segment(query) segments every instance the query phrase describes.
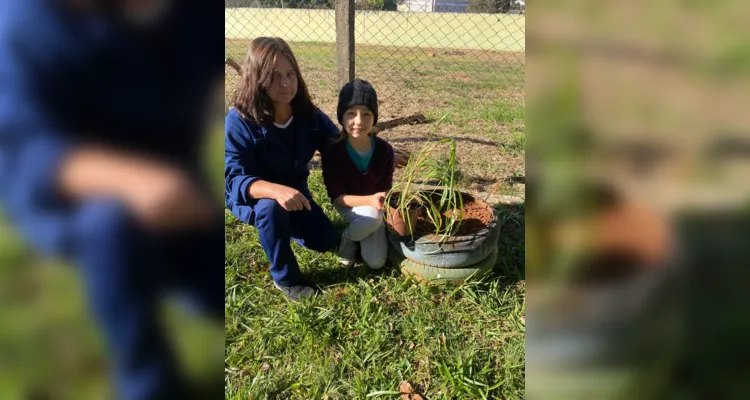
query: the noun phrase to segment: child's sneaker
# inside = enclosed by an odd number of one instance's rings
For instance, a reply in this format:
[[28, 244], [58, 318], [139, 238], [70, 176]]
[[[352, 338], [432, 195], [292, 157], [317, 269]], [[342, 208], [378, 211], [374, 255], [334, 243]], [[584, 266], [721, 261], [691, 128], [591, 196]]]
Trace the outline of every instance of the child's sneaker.
[[356, 255], [357, 247], [356, 243], [348, 239], [344, 236], [341, 237], [341, 242], [338, 253], [339, 258], [339, 262], [343, 265], [347, 267], [353, 266], [356, 260]]
[[281, 291], [290, 299], [297, 302], [301, 300], [301, 298], [308, 297], [314, 295], [316, 291], [312, 286], [304, 282], [298, 285], [288, 286], [282, 286], [274, 282], [274, 286]]

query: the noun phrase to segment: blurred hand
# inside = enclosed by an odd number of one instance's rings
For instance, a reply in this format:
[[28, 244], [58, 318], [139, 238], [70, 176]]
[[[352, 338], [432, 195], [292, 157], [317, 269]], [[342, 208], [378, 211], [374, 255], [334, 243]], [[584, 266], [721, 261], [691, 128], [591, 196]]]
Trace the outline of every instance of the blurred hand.
[[98, 196], [111, 196], [123, 202], [145, 226], [154, 229], [180, 229], [205, 226], [215, 217], [214, 204], [208, 196], [183, 171], [160, 160], [123, 152], [113, 149], [94, 147], [83, 147], [73, 150], [63, 162], [60, 169], [59, 184], [64, 195], [75, 200], [83, 200]]
[[214, 206], [210, 198], [200, 191], [198, 187], [182, 172], [169, 168], [158, 168], [142, 172], [142, 178], [137, 187], [126, 192], [124, 200], [126, 204], [145, 225], [157, 230], [186, 228], [204, 226], [208, 224], [213, 217], [212, 210]]
[[402, 152], [398, 150], [394, 150], [394, 164], [397, 169], [405, 167], [408, 162], [410, 154], [410, 153], [406, 152]]
[[307, 198], [302, 193], [295, 189], [281, 185], [277, 185], [272, 196], [279, 204], [283, 208], [288, 211], [297, 211], [305, 209], [309, 211], [312, 209]]
[[376, 209], [380, 211], [384, 209], [384, 204], [386, 196], [386, 192], [379, 192], [372, 195], [368, 196], [369, 200], [369, 205]]

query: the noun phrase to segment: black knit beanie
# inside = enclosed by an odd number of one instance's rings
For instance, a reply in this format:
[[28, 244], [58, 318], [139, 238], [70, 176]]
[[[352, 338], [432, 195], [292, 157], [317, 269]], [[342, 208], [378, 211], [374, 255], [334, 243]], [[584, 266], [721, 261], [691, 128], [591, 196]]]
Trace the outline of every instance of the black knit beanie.
[[372, 111], [374, 119], [373, 124], [376, 124], [378, 119], [378, 103], [376, 91], [370, 83], [360, 79], [356, 79], [346, 84], [340, 91], [337, 109], [337, 116], [339, 123], [343, 125], [343, 116], [347, 109], [353, 106], [362, 105], [367, 107]]

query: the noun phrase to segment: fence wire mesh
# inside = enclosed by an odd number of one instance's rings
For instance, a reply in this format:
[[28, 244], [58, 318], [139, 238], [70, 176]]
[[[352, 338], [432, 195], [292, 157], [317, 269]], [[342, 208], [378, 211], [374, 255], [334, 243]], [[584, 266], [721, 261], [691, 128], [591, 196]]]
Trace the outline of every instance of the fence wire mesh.
[[[408, 0], [384, 5], [382, 0], [365, 0], [356, 2], [355, 22], [355, 76], [372, 82], [378, 92], [381, 105], [381, 117], [392, 118], [443, 108], [460, 103], [485, 108], [499, 101], [514, 103], [522, 107], [524, 103], [525, 59], [525, 16], [519, 13], [471, 13], [481, 1], [453, 0]], [[237, 67], [245, 58], [249, 41], [258, 36], [278, 36], [289, 43], [298, 59], [302, 72], [317, 105], [327, 112], [334, 112], [338, 88], [336, 77], [336, 30], [333, 3], [320, 0], [238, 0], [227, 2], [225, 27], [227, 67], [226, 87], [228, 97], [232, 93], [239, 78]], [[502, 0], [485, 0], [489, 4], [501, 4]], [[385, 7], [396, 8], [390, 11], [372, 9]]]

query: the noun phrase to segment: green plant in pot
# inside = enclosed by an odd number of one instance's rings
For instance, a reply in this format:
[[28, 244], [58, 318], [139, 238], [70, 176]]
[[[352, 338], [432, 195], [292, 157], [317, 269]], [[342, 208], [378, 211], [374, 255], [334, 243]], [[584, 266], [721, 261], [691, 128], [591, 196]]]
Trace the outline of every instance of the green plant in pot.
[[[396, 182], [386, 196], [387, 213], [386, 222], [390, 229], [400, 236], [414, 236], [418, 219], [423, 215], [434, 227], [434, 234], [446, 237], [456, 233], [463, 219], [463, 197], [457, 189], [456, 142], [451, 138], [445, 138], [438, 141], [431, 140], [446, 114], [440, 120], [421, 149], [411, 154], [400, 179]], [[446, 160], [439, 157], [439, 147], [444, 144], [449, 144], [450, 151]], [[432, 188], [424, 189], [423, 184], [429, 184]]]

